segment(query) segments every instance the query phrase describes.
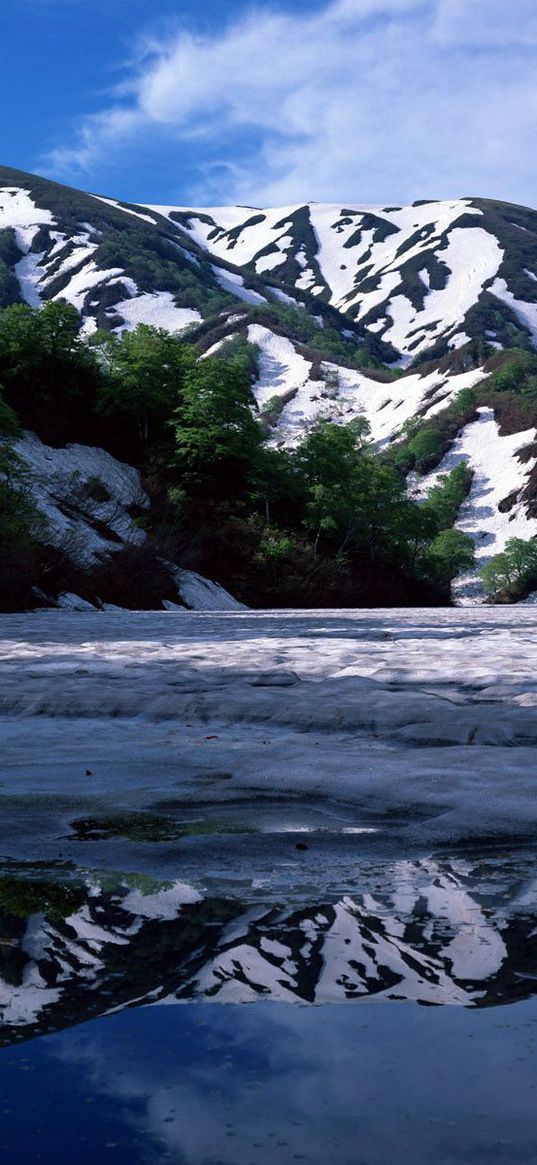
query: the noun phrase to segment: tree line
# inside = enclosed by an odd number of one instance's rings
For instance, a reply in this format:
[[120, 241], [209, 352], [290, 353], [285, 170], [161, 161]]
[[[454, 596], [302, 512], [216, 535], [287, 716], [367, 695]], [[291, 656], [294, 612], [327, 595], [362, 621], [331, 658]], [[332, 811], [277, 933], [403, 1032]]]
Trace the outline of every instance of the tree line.
[[70, 441], [101, 445], [139, 467], [153, 503], [144, 524], [155, 553], [207, 573], [252, 605], [368, 605], [448, 601], [451, 578], [473, 562], [473, 542], [452, 526], [472, 477], [463, 465], [441, 479], [420, 505], [409, 494], [404, 471], [396, 458], [375, 452], [363, 416], [345, 424], [322, 421], [311, 426], [295, 448], [278, 447], [260, 420], [253, 389], [257, 366], [257, 349], [242, 340], [224, 342], [216, 354], [201, 358], [194, 344], [147, 324], [119, 334], [101, 331], [84, 337], [78, 312], [69, 305], [53, 301], [38, 309], [20, 303], [0, 311], [0, 430], [3, 460], [0, 464], [0, 535], [4, 549], [36, 536], [28, 506], [21, 467], [17, 470], [16, 437], [21, 426], [35, 430], [44, 441], [57, 445]]

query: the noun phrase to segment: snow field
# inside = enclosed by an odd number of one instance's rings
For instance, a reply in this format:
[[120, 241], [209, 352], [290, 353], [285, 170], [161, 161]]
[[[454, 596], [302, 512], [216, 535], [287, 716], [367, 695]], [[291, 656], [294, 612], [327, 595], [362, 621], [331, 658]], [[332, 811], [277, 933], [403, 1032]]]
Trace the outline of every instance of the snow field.
[[[350, 207], [310, 204], [307, 209], [316, 244], [316, 257], [324, 282], [318, 285], [301, 243], [296, 246], [292, 231], [292, 218], [303, 206], [262, 209], [234, 207], [200, 209], [151, 207], [169, 216], [176, 209], [188, 216], [186, 227], [192, 238], [209, 253], [238, 265], [254, 264], [259, 275], [278, 269], [291, 251], [302, 270], [296, 286], [318, 295], [326, 285], [330, 292], [330, 302], [344, 311], [358, 307], [358, 318], [364, 319], [379, 306], [384, 308], [382, 319], [366, 325], [373, 331], [385, 329], [385, 337], [404, 355], [415, 355], [430, 345], [436, 337], [460, 327], [469, 308], [477, 301], [485, 283], [496, 275], [504, 255], [495, 237], [480, 226], [457, 228], [455, 224], [462, 215], [480, 216], [482, 212], [463, 199], [388, 210], [381, 207]], [[420, 276], [427, 292], [423, 309], [417, 312], [404, 294], [391, 296], [400, 283], [400, 268], [420, 254], [425, 258]], [[436, 252], [450, 274], [444, 290], [432, 290], [426, 264], [427, 255]], [[375, 239], [376, 228], [362, 228], [370, 214], [397, 229], [383, 240]], [[361, 268], [379, 284], [374, 290], [360, 291]], [[465, 341], [454, 334], [452, 347]], [[348, 242], [360, 231], [360, 238], [351, 247]], [[447, 241], [439, 251], [440, 240], [447, 235]]]
[[132, 298], [121, 300], [108, 311], [111, 316], [118, 314], [123, 317], [124, 324], [114, 329], [118, 332], [134, 330], [138, 324], [142, 323], [161, 328], [173, 333], [182, 331], [193, 324], [201, 322], [202, 318], [201, 313], [196, 310], [177, 306], [170, 292], [138, 293], [137, 286], [133, 284]]

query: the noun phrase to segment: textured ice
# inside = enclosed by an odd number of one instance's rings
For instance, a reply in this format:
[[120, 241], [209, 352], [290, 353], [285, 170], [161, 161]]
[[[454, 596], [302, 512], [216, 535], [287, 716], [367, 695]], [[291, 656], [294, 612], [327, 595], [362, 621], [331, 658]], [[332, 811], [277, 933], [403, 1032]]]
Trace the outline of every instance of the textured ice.
[[[314, 797], [327, 804], [345, 803], [354, 815], [341, 823], [424, 844], [474, 836], [536, 835], [537, 801], [535, 794], [537, 617], [532, 607], [520, 608], [416, 611], [236, 613], [198, 615], [187, 613], [71, 613], [58, 611], [1, 618], [0, 703], [3, 740], [2, 792], [29, 795], [33, 829], [53, 853], [59, 825], [53, 797], [60, 789], [90, 810], [93, 804], [136, 808], [167, 796], [232, 807], [237, 798], [302, 799], [302, 819], [292, 816], [295, 827], [312, 826], [306, 807]], [[5, 853], [16, 854], [25, 837], [16, 829], [2, 843]], [[369, 845], [375, 834], [346, 834], [348, 844]], [[61, 841], [62, 853], [69, 857], [82, 843]], [[280, 832], [289, 820], [289, 804], [281, 816]], [[87, 768], [93, 775], [80, 785], [80, 772]], [[222, 771], [233, 774], [229, 781], [220, 781]]]

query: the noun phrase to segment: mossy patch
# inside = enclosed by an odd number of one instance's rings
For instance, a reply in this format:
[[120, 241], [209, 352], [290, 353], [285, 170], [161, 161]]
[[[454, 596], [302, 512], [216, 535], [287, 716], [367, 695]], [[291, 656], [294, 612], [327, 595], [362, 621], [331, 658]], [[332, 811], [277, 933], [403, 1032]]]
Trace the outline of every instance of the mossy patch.
[[165, 816], [141, 812], [128, 812], [104, 817], [79, 818], [72, 822], [72, 829], [80, 840], [105, 840], [116, 837], [124, 837], [131, 841], [148, 842], [167, 842], [179, 840], [189, 837], [219, 834], [241, 834], [253, 832], [250, 828], [230, 824], [222, 821], [181, 821]]
[[10, 915], [23, 919], [40, 912], [53, 921], [61, 921], [81, 907], [85, 897], [82, 888], [50, 881], [28, 879], [11, 876], [0, 877], [0, 910]]

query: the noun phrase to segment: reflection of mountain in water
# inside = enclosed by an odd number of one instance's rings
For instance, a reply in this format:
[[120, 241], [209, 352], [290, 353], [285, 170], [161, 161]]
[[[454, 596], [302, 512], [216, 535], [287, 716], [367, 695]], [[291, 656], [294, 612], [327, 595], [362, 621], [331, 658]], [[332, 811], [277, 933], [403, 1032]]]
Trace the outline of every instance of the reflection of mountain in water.
[[535, 862], [527, 856], [501, 859], [402, 862], [362, 869], [360, 891], [333, 903], [286, 905], [202, 897], [186, 885], [149, 886], [132, 879], [113, 886], [99, 879], [65, 885], [11, 876], [0, 878], [0, 1037], [3, 1043], [63, 1027], [126, 1005], [197, 998], [237, 1002], [266, 998], [323, 1003], [378, 997], [478, 1007], [507, 1003], [530, 996], [537, 990], [537, 871]]

